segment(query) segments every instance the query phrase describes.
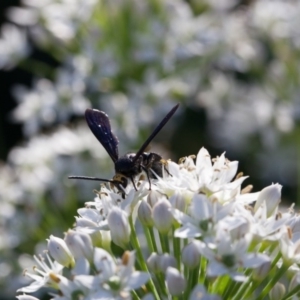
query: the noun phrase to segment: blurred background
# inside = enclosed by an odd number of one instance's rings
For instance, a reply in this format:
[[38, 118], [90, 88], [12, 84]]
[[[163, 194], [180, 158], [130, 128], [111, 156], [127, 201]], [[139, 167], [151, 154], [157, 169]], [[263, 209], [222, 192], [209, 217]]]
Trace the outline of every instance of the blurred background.
[[0, 299], [14, 299], [17, 287], [27, 284], [22, 274], [23, 269], [32, 264], [32, 254], [41, 252], [50, 233], [62, 237], [62, 233], [72, 226], [76, 210], [94, 197], [93, 190], [100, 188], [97, 182], [67, 180], [68, 175], [85, 175], [112, 178], [114, 168], [109, 156], [89, 130], [83, 116], [86, 108], [91, 107], [103, 110], [109, 115], [114, 131], [120, 140], [119, 149], [121, 154], [137, 149], [167, 112], [177, 103], [181, 103], [179, 110], [153, 142], [150, 149], [176, 161], [181, 157], [196, 153], [203, 146], [215, 157], [225, 151], [228, 159], [240, 161], [239, 170], [250, 176], [246, 184], [254, 184], [254, 192], [276, 182], [283, 184], [283, 203], [289, 205], [300, 201], [298, 182], [300, 166], [298, 157], [300, 138], [299, 118], [300, 114], [300, 2], [289, 0], [148, 0], [144, 1], [132, 0], [2, 0], [0, 12], [0, 85], [1, 89], [0, 118]]

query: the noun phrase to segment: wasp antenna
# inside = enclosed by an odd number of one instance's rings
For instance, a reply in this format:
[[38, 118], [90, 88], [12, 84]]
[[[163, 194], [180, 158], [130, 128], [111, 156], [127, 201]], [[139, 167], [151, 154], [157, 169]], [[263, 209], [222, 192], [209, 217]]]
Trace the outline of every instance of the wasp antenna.
[[79, 179], [83, 180], [98, 181], [106, 182], [115, 183], [115, 181], [101, 178], [95, 177], [79, 176], [68, 176], [68, 179]]
[[160, 131], [170, 119], [179, 107], [179, 104], [175, 105], [170, 111], [158, 125], [151, 134], [141, 147], [134, 157], [133, 162], [136, 162], [137, 160], [144, 151], [149, 144], [152, 140]]

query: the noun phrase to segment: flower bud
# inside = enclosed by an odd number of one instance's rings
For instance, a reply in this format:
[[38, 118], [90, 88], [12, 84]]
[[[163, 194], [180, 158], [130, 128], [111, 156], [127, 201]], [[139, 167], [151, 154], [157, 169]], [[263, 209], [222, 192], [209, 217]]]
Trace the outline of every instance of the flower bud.
[[162, 196], [160, 193], [154, 190], [151, 190], [148, 195], [147, 198], [147, 203], [153, 208], [156, 203], [159, 202]]
[[169, 267], [166, 272], [166, 281], [168, 289], [171, 295], [175, 296], [177, 295], [181, 295], [185, 289], [186, 287], [186, 281], [185, 279], [178, 270], [172, 267]]
[[174, 267], [174, 269], [177, 265], [176, 259], [171, 255], [167, 253], [162, 254], [164, 255], [160, 255], [159, 260], [159, 267], [162, 272], [165, 273], [168, 267]]
[[111, 236], [112, 240], [114, 243], [122, 248], [126, 248], [129, 242], [131, 232], [126, 212], [117, 207], [114, 207], [110, 212], [107, 219], [109, 228], [110, 228]]
[[204, 286], [200, 284], [197, 284], [193, 289], [189, 297], [190, 300], [222, 300], [221, 297], [215, 294], [211, 294], [207, 293], [207, 292]]
[[114, 261], [110, 254], [106, 250], [99, 248], [95, 248], [93, 261], [96, 269], [105, 279], [108, 274], [111, 276], [111, 273], [115, 272], [115, 270], [116, 266]]
[[272, 184], [272, 185], [265, 188], [261, 191], [255, 204], [254, 208], [255, 212], [261, 205], [264, 201], [265, 201], [267, 209], [267, 216], [270, 217], [275, 211], [279, 204], [281, 200], [281, 192], [282, 186], [279, 184]]
[[84, 257], [89, 261], [91, 261], [93, 257], [93, 247], [91, 238], [88, 234], [81, 232], [77, 232], [73, 230], [69, 230], [66, 234], [64, 239], [68, 247], [75, 258], [76, 259], [83, 257]]
[[17, 296], [15, 297], [19, 299], [17, 300], [40, 300], [38, 298], [28, 295], [24, 295], [26, 294]]
[[182, 251], [182, 261], [184, 265], [191, 269], [192, 269], [198, 266], [200, 262], [200, 253], [197, 245], [196, 244], [197, 241], [192, 241], [192, 242], [185, 246]]
[[162, 271], [160, 269], [159, 263], [160, 265], [160, 256], [156, 253], [153, 252], [148, 258], [147, 260], [147, 264], [148, 266], [150, 271], [154, 272], [158, 272]]
[[269, 293], [269, 296], [271, 300], [278, 300], [283, 299], [283, 295], [284, 296], [286, 291], [285, 287], [282, 283], [278, 282], [274, 286]]
[[149, 293], [147, 294], [144, 296], [143, 296], [142, 300], [155, 300], [155, 299], [153, 295], [154, 294]]
[[64, 240], [60, 238], [55, 237], [51, 234], [50, 239], [47, 239], [48, 243], [48, 249], [50, 253], [51, 256], [60, 264], [66, 267], [73, 267], [75, 262], [73, 257]]
[[152, 225], [153, 227], [152, 210], [152, 209], [148, 203], [144, 200], [142, 200], [139, 206], [138, 211], [138, 217], [142, 225], [151, 227]]
[[153, 210], [153, 217], [154, 225], [159, 231], [160, 232], [166, 234], [171, 229], [173, 221], [173, 216], [170, 210], [171, 206], [168, 200], [162, 200], [160, 201], [154, 205]]
[[299, 272], [295, 274], [292, 278], [288, 288], [288, 291], [291, 292], [292, 290], [300, 285], [300, 274]]
[[253, 278], [256, 280], [263, 280], [268, 274], [270, 270], [271, 266], [271, 262], [269, 261], [265, 261], [265, 262], [260, 265], [260, 266], [253, 269]]
[[175, 208], [179, 210], [180, 211], [185, 212], [186, 206], [186, 202], [182, 194], [178, 192], [177, 192], [172, 196], [171, 196], [169, 200], [173, 208]]

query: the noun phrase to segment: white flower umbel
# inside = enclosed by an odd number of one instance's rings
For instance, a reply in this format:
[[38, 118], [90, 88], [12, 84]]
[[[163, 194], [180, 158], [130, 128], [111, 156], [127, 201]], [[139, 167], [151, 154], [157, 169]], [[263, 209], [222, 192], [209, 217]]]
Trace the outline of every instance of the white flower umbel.
[[[281, 197], [281, 185], [273, 184], [259, 192], [250, 193], [252, 187], [241, 188], [246, 177], [236, 175], [238, 163], [227, 160], [224, 154], [212, 160], [206, 149], [202, 148], [196, 157], [191, 156], [181, 159], [178, 164], [169, 161], [163, 178], [151, 179], [151, 191], [147, 180], [136, 179], [137, 191], [130, 182], [122, 192], [109, 184], [103, 184], [95, 199], [79, 210], [75, 228], [67, 232], [64, 240], [50, 236], [48, 249], [55, 262], [47, 255], [48, 265], [42, 260], [37, 260], [40, 266], [33, 268], [36, 274], [26, 271], [25, 275], [33, 279], [33, 283], [17, 291], [24, 293], [32, 293], [43, 287], [51, 287], [58, 294], [52, 293], [55, 300], [72, 300], [75, 293], [86, 299], [166, 299], [173, 296], [185, 299], [255, 299], [262, 300], [267, 298], [271, 299], [296, 297], [300, 291], [299, 278], [300, 246], [300, 218], [291, 208], [285, 212], [280, 212], [278, 207]], [[26, 299], [27, 295], [19, 295], [19, 299]]]

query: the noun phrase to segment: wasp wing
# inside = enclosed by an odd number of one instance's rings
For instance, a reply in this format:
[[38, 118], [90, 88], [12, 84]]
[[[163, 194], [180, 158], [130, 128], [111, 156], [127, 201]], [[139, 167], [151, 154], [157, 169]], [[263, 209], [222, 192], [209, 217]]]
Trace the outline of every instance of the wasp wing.
[[94, 109], [87, 109], [85, 113], [85, 117], [88, 125], [95, 136], [105, 149], [115, 163], [119, 157], [118, 150], [118, 144], [119, 142], [116, 136], [112, 133], [109, 118], [105, 112]]
[[153, 139], [161, 130], [170, 119], [179, 107], [179, 104], [178, 104], [171, 109], [171, 110], [157, 126], [151, 134], [144, 143], [136, 154], [133, 160], [133, 161], [137, 161], [137, 160], [140, 156], [145, 150], [149, 144]]

